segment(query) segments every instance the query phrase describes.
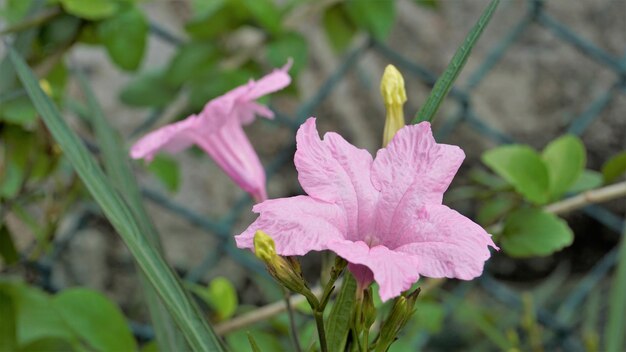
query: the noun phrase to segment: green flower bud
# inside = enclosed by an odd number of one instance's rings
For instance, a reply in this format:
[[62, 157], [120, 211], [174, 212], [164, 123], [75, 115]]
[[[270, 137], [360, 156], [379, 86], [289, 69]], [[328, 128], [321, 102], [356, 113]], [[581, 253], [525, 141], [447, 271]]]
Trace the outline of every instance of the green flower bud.
[[420, 290], [419, 288], [406, 296], [401, 296], [395, 299], [391, 312], [385, 321], [384, 321], [380, 331], [379, 339], [376, 346], [376, 351], [387, 351], [390, 345], [396, 340], [399, 333], [406, 324], [414, 312], [414, 307]]

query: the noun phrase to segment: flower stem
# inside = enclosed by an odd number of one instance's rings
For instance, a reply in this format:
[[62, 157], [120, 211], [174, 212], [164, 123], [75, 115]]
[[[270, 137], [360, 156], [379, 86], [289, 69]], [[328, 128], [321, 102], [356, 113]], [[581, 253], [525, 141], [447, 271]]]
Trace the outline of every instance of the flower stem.
[[328, 351], [325, 332], [323, 315], [323, 311], [317, 311], [317, 309], [314, 313], [315, 320], [318, 332], [319, 339], [321, 352], [326, 352]]
[[292, 306], [290, 300], [290, 295], [289, 293], [286, 289], [284, 293], [285, 297], [285, 302], [287, 309], [290, 325], [292, 336], [294, 347], [296, 352], [301, 352], [300, 341], [299, 343], [298, 333], [295, 322], [295, 319]]

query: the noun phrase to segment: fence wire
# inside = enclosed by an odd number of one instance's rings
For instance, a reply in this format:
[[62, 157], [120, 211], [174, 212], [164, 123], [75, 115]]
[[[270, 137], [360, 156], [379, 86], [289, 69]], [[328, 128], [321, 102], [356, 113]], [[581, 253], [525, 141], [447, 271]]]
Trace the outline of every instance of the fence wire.
[[[502, 59], [506, 53], [532, 25], [538, 25], [589, 58], [613, 72], [615, 82], [591, 101], [580, 115], [574, 117], [567, 127], [567, 132], [577, 135], [583, 134], [593, 122], [602, 117], [602, 113], [617, 96], [626, 92], [626, 48], [622, 57], [613, 56], [550, 15], [546, 9], [542, 0], [527, 0], [527, 8], [525, 12], [489, 51], [485, 59], [469, 76], [465, 84], [455, 86], [451, 91], [448, 98], [457, 104], [457, 113], [446, 120], [435, 132], [437, 139], [444, 139], [462, 125], [468, 126], [482, 136], [500, 144], [514, 143], [516, 139], [490, 125], [474, 108], [471, 95]], [[246, 251], [241, 251], [234, 246], [233, 236], [235, 223], [242, 211], [249, 208], [251, 201], [247, 195], [240, 197], [227, 215], [220, 218], [212, 219], [170, 199], [167, 195], [151, 189], [142, 189], [146, 200], [175, 215], [217, 239], [219, 244], [205, 256], [198, 265], [186, 271], [185, 279], [194, 282], [200, 280], [222, 257], [227, 256], [248, 270], [263, 277], [268, 277], [263, 267]], [[439, 74], [406, 57], [381, 42], [370, 39], [345, 55], [340, 64], [311, 98], [301, 104], [293, 117], [277, 111], [274, 122], [290, 129], [294, 134], [301, 123], [315, 111], [368, 52], [376, 52], [400, 68], [405, 74], [413, 76], [428, 86], [433, 86]], [[618, 257], [616, 248], [604, 256], [574, 287], [560, 305], [558, 311], [573, 312], [580, 309], [588, 295], [616, 264]], [[89, 218], [101, 216], [96, 208], [85, 207], [64, 234], [58, 235], [51, 253], [43, 260], [34, 265], [41, 274], [41, 286], [52, 291], [56, 290], [51, 283], [51, 269], [62, 252], [80, 229], [89, 226]], [[576, 332], [577, 324], [561, 320], [554, 312], [542, 307], [536, 307], [536, 316], [544, 328], [551, 331], [553, 338], [549, 343], [553, 347], [571, 351], [584, 350], [584, 346]], [[514, 310], [522, 311], [522, 298], [519, 294], [494, 278], [487, 271], [479, 280], [460, 285], [453, 295], [459, 299], [471, 288], [479, 288], [492, 297]], [[622, 234], [625, 224], [624, 219], [598, 204], [584, 207], [583, 212], [617, 234]], [[284, 165], [290, 161], [295, 149], [295, 142], [282, 149], [265, 167], [268, 180]], [[151, 33], [173, 46], [180, 46], [186, 42], [152, 22]], [[162, 111], [154, 109], [131, 135], [135, 136], [149, 130], [160, 118]], [[133, 323], [132, 327], [136, 335], [144, 340], [152, 338], [153, 333], [149, 326]], [[428, 343], [428, 334], [422, 333], [416, 349]], [[456, 303], [446, 303], [445, 309], [447, 315], [453, 312]]]

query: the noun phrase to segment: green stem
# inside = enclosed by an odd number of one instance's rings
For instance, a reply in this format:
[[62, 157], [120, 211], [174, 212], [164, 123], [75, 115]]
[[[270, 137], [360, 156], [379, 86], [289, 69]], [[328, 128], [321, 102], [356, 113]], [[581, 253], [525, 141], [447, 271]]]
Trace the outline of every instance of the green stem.
[[292, 338], [294, 346], [296, 352], [301, 352], [300, 342], [299, 341], [297, 330], [295, 323], [295, 319], [292, 306], [291, 307], [290, 299], [290, 295], [289, 293], [286, 289], [284, 293], [285, 297], [285, 301], [289, 320], [290, 324], [291, 334], [292, 332]]
[[326, 352], [328, 351], [325, 333], [323, 314], [323, 312], [321, 311], [315, 311], [314, 314], [316, 324], [318, 332], [318, 334], [320, 342], [320, 346], [321, 352]]

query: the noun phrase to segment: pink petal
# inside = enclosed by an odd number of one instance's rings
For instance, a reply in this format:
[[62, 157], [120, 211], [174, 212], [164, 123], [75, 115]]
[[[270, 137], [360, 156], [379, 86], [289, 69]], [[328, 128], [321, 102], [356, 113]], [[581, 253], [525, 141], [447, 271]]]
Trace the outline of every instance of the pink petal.
[[[418, 259], [411, 255], [404, 253], [391, 250], [384, 246], [376, 246], [371, 248], [365, 243], [361, 241], [355, 242], [345, 240], [343, 241], [336, 241], [329, 244], [329, 249], [349, 262], [349, 263], [362, 265], [370, 269], [376, 282], [380, 285], [379, 293], [382, 301], [398, 296], [404, 291], [410, 288], [413, 283], [417, 282], [419, 275], [415, 269], [418, 265]], [[363, 272], [358, 271], [354, 273], [357, 279], [365, 277]], [[362, 269], [357, 266], [351, 266], [351, 268]]]
[[242, 98], [249, 101], [255, 100], [265, 95], [282, 89], [289, 85], [291, 81], [288, 71], [291, 67], [293, 61], [289, 60], [287, 64], [280, 69], [276, 69], [271, 73], [254, 82], [250, 82], [250, 88]]
[[388, 233], [395, 212], [407, 192], [413, 192], [419, 194], [423, 203], [441, 204], [443, 195], [464, 159], [464, 152], [456, 146], [437, 144], [434, 140], [429, 122], [423, 122], [419, 124], [407, 126], [398, 131], [387, 147], [379, 150], [372, 165], [372, 182], [374, 186], [381, 194], [377, 210], [377, 216], [376, 233]]
[[493, 242], [490, 235], [480, 226], [461, 214], [443, 205], [426, 204], [418, 207], [409, 207], [397, 218], [398, 222], [395, 226], [395, 231], [399, 234], [397, 251], [406, 253], [419, 258], [417, 269], [421, 275], [438, 278], [442, 277], [455, 278], [469, 280], [482, 274], [484, 263], [490, 256], [489, 246], [497, 248]]
[[263, 105], [253, 101], [245, 103], [240, 104], [232, 111], [237, 115], [239, 120], [243, 125], [247, 125], [253, 122], [256, 115], [270, 119], [274, 119], [274, 113], [267, 107]]
[[370, 172], [372, 161], [371, 155], [365, 150], [356, 148], [335, 133], [327, 133], [322, 142], [316, 129], [315, 118], [309, 118], [299, 129], [296, 137], [297, 143], [297, 150], [294, 157], [294, 162], [298, 171], [298, 178], [301, 185], [308, 195], [316, 199], [338, 204], [345, 210], [348, 223], [347, 239], [358, 240], [373, 230], [371, 225], [374, 218], [375, 206], [378, 195], [370, 180]]
[[162, 127], [144, 136], [133, 145], [130, 150], [130, 156], [134, 159], [144, 158], [150, 162], [156, 154], [162, 150], [173, 154], [183, 150], [195, 143], [196, 136], [192, 132], [199, 128], [199, 121], [195, 114], [185, 119]]
[[258, 203], [267, 199], [265, 185], [266, 181], [264, 169], [256, 153], [238, 121], [230, 121], [211, 133], [202, 136], [198, 136], [197, 143], [207, 154], [209, 154], [218, 165], [237, 185], [250, 194]]
[[260, 214], [256, 221], [249, 226], [243, 233], [235, 237], [236, 243], [239, 248], [246, 248], [253, 249], [253, 240], [256, 230], [263, 230], [275, 240], [277, 253], [284, 256], [303, 255], [312, 250], [317, 251], [326, 250], [329, 242], [343, 239], [346, 232], [345, 216], [340, 208], [336, 205], [317, 200], [307, 196], [297, 196], [295, 197], [268, 200], [253, 207], [253, 211]]

